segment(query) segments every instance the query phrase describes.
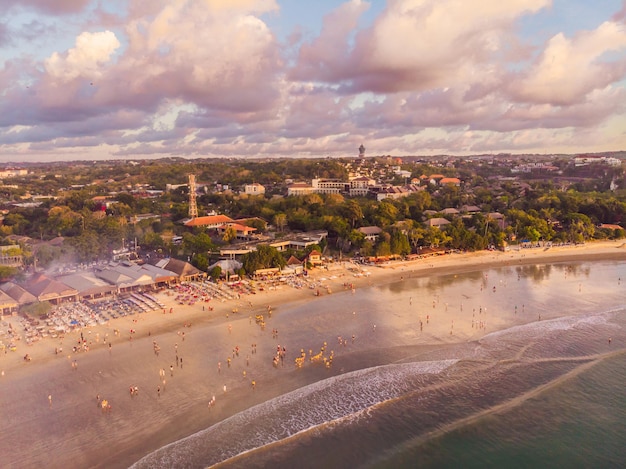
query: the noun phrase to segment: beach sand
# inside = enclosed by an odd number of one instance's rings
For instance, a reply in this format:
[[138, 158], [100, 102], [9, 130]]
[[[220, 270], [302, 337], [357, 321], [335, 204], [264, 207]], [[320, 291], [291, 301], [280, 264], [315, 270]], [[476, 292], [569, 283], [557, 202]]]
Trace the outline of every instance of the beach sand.
[[[403, 331], [346, 307], [364, 289], [390, 285], [408, 279], [480, 271], [493, 267], [547, 264], [570, 261], [626, 260], [626, 243], [615, 241], [574, 246], [525, 249], [519, 251], [455, 254], [379, 266], [364, 266], [359, 274], [350, 263], [338, 263], [310, 274], [309, 282], [321, 285], [319, 298], [311, 288], [298, 289], [286, 286], [231, 300], [189, 305], [181, 305], [164, 292], [157, 296], [166, 306], [166, 313], [158, 311], [118, 319], [81, 331], [92, 343], [89, 352], [71, 353], [72, 345], [80, 340], [80, 332], [71, 332], [62, 339], [46, 338], [30, 346], [18, 343], [18, 350], [0, 356], [0, 449], [5, 467], [128, 467], [143, 456], [167, 444], [194, 433], [250, 407], [330, 376], [376, 365], [407, 360], [440, 345], [477, 340], [486, 333], [513, 326], [515, 319], [490, 317], [488, 329], [471, 328], [468, 322], [431, 321], [419, 340], [403, 340]], [[336, 350], [332, 367], [310, 366], [308, 359], [299, 371], [293, 364], [306, 335], [313, 339], [305, 345], [315, 354], [327, 339], [326, 355]], [[325, 309], [302, 318], [302, 332], [283, 332], [281, 315], [315, 301]], [[287, 357], [279, 375], [271, 362], [278, 344], [289, 344]], [[375, 326], [388, 334], [376, 336], [376, 349], [370, 349], [367, 343], [377, 332]], [[267, 322], [264, 330], [253, 320], [256, 314], [266, 314]], [[342, 306], [330, 321], [325, 318], [334, 303]], [[98, 399], [110, 402], [111, 411], [102, 411]], [[139, 394], [130, 397], [129, 387], [138, 386]], [[437, 311], [444, 311], [443, 300], [437, 300]], [[337, 337], [341, 334], [348, 344], [338, 345]], [[29, 363], [22, 359], [26, 352], [33, 358]], [[351, 331], [357, 331], [355, 344], [350, 338]], [[267, 318], [267, 305], [273, 310], [272, 318]], [[111, 345], [101, 343], [106, 333]], [[154, 351], [155, 341], [161, 350], [157, 356]], [[158, 371], [165, 370], [164, 382]], [[4, 318], [17, 325], [15, 318]], [[61, 346], [64, 353], [54, 353]]]

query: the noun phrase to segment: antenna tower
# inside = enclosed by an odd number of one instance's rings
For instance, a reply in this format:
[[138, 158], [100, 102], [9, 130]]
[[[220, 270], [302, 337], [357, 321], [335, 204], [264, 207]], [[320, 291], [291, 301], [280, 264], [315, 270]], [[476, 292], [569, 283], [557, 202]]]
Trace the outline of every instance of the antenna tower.
[[195, 174], [189, 174], [189, 182], [188, 186], [189, 188], [189, 216], [192, 220], [198, 217], [198, 212], [196, 200], [196, 193]]

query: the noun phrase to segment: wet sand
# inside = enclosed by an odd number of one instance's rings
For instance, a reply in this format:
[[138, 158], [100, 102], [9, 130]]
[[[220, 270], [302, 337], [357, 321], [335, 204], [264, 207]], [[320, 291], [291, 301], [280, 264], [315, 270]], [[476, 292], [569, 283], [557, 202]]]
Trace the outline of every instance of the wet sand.
[[[332, 324], [316, 322], [313, 315], [302, 322], [319, 336], [329, 336], [329, 348], [338, 349], [332, 368], [305, 366], [296, 372], [293, 359], [299, 353], [291, 343], [284, 371], [277, 377], [271, 361], [278, 343], [290, 343], [281, 330], [276, 338], [271, 332], [284, 312], [321, 299], [326, 307], [333, 302], [344, 305], [352, 292], [343, 283], [354, 283], [356, 296], [362, 288], [389, 284], [408, 278], [477, 271], [502, 265], [526, 265], [571, 261], [626, 260], [626, 247], [622, 241], [559, 248], [449, 255], [399, 264], [364, 267], [369, 275], [356, 276], [345, 263], [311, 275], [332, 291], [321, 288], [321, 297], [315, 297], [310, 289], [295, 289], [288, 286], [235, 300], [212, 302], [213, 311], [203, 310], [201, 302], [191, 306], [175, 304], [173, 297], [160, 293], [158, 297], [173, 313], [152, 312], [112, 321], [108, 324], [81, 331], [93, 342], [89, 352], [70, 353], [72, 346], [81, 337], [79, 332], [68, 333], [63, 340], [46, 338], [31, 346], [19, 345], [17, 350], [0, 357], [0, 414], [0, 453], [8, 467], [127, 467], [148, 453], [209, 426], [242, 410], [281, 394], [335, 374], [403, 359], [444, 343], [474, 340], [482, 334], [464, 324], [455, 324], [455, 335], [449, 334], [450, 325], [433, 323], [419, 344], [405, 345], [400, 338], [396, 347], [384, 347], [385, 353], [362, 346], [336, 348], [336, 331], [358, 329], [357, 341], [365, 343], [367, 334], [373, 334], [370, 317], [351, 317], [350, 311], [342, 311]], [[267, 304], [272, 306], [273, 318], [268, 320], [264, 330], [249, 317], [267, 311]], [[96, 396], [109, 401], [112, 410], [104, 412], [99, 408]], [[129, 386], [138, 386], [139, 395], [130, 397]], [[21, 357], [28, 352], [34, 360], [26, 364]], [[112, 346], [102, 344], [102, 339], [107, 332]], [[492, 321], [500, 329], [512, 323]], [[154, 352], [154, 341], [161, 348], [158, 357]], [[165, 370], [165, 385], [159, 375], [159, 369]], [[64, 352], [55, 356], [54, 349], [61, 346]], [[233, 348], [240, 346], [239, 356], [233, 356]], [[114, 328], [121, 331], [119, 338], [113, 335]], [[130, 340], [130, 328], [137, 331]], [[208, 406], [214, 395], [216, 405]], [[100, 343], [95, 343], [95, 334], [100, 336]], [[176, 364], [176, 353], [183, 362]]]

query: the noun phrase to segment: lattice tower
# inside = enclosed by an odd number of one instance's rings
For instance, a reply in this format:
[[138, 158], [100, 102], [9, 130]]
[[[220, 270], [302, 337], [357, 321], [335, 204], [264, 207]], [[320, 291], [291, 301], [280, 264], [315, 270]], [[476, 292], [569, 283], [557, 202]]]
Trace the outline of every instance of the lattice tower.
[[198, 217], [198, 212], [196, 200], [196, 192], [195, 175], [189, 173], [189, 217], [192, 219]]

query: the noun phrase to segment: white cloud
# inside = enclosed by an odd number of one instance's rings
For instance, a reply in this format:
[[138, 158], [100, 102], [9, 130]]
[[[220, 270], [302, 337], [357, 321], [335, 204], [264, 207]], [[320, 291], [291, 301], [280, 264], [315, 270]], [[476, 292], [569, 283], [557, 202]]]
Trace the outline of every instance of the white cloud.
[[147, 95], [161, 95], [171, 98], [178, 98], [209, 108], [217, 108], [235, 112], [248, 112], [262, 109], [276, 99], [276, 72], [281, 68], [277, 42], [266, 24], [251, 12], [260, 10], [264, 11], [273, 9], [274, 2], [264, 1], [241, 1], [232, 3], [211, 1], [182, 1], [168, 5], [153, 18], [144, 17], [130, 23], [127, 29], [129, 40], [128, 51], [121, 60], [116, 73], [124, 76], [135, 94]]
[[[380, 92], [417, 91], [463, 83], [469, 78], [478, 81], [481, 68], [498, 54], [503, 54], [502, 43], [516, 19], [525, 14], [534, 13], [550, 4], [550, 0], [483, 0], [478, 7], [475, 3], [461, 0], [395, 0], [389, 2], [387, 7], [370, 28], [358, 32], [352, 46], [346, 26], [355, 23], [355, 15], [362, 14], [363, 8], [356, 8], [361, 2], [351, 2], [340, 7], [335, 15], [329, 15], [319, 38], [303, 48], [293, 75], [299, 79], [332, 82], [350, 82], [351, 90]], [[346, 18], [344, 26], [337, 19], [340, 11]]]
[[[520, 100], [541, 103], [549, 103], [557, 105], [564, 105], [582, 102], [593, 90], [600, 90], [621, 79], [626, 75], [626, 62], [623, 54], [626, 49], [626, 29], [623, 23], [605, 22], [595, 30], [582, 32], [571, 39], [560, 33], [551, 38], [546, 48], [535, 64], [524, 74], [518, 82], [512, 84], [511, 89], [515, 97]], [[606, 55], [616, 51], [622, 53], [617, 60], [612, 60]]]
[[54, 53], [45, 62], [45, 70], [53, 77], [65, 81], [72, 80], [80, 76], [90, 78], [95, 78], [101, 76], [105, 71], [105, 66], [108, 66], [114, 52], [120, 47], [120, 43], [113, 32], [108, 31], [94, 33], [84, 32], [76, 38], [75, 47], [71, 49], [65, 54]]
[[[41, 63], [32, 56], [13, 57], [0, 71], [0, 152], [24, 151], [24, 142], [40, 142], [32, 148], [54, 152], [83, 146], [90, 153], [99, 140], [107, 150], [116, 154], [241, 155], [353, 154], [362, 142], [371, 154], [411, 154], [483, 151], [539, 151], [549, 141], [560, 147], [575, 141], [582, 149], [597, 146], [600, 139], [615, 150], [626, 143], [624, 115], [626, 111], [624, 24], [617, 19], [575, 34], [565, 29], [541, 46], [534, 40], [521, 36], [520, 19], [532, 24], [534, 14], [544, 20], [561, 12], [562, 5], [548, 0], [389, 0], [383, 4], [362, 0], [336, 1], [337, 9], [326, 13], [320, 35], [302, 44], [294, 63], [295, 42], [282, 44], [268, 25], [281, 20], [280, 3], [295, 0], [120, 0], [128, 9], [110, 10], [101, 9], [78, 27], [78, 15], [72, 18], [81, 34], [71, 33], [76, 45], [60, 48]], [[83, 0], [67, 0], [65, 5], [87, 5]]]

